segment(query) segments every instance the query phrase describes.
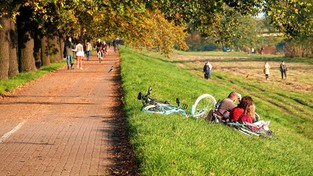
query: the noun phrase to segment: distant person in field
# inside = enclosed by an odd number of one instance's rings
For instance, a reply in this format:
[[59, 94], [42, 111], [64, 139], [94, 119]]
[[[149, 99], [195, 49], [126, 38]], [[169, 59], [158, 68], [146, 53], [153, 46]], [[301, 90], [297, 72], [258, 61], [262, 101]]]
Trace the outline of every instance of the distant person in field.
[[287, 67], [284, 61], [282, 61], [280, 65], [281, 78], [284, 79], [285, 78], [286, 80], [286, 78], [287, 74], [286, 76], [287, 68]]
[[84, 55], [84, 49], [82, 44], [80, 43], [82, 42], [78, 42], [78, 44], [77, 44], [75, 49], [73, 51], [77, 52], [76, 53], [76, 58], [77, 68], [82, 70], [83, 69], [82, 66], [82, 62]]
[[265, 79], [268, 80], [269, 79], [270, 71], [270, 66], [268, 62], [266, 60], [263, 71], [265, 75]]
[[207, 61], [204, 65], [203, 70], [205, 79], [207, 79], [211, 78], [212, 65], [208, 62]]
[[223, 99], [219, 107], [218, 106], [217, 114], [223, 117], [223, 121], [224, 120], [228, 121], [229, 119], [231, 110], [236, 107], [235, 103], [238, 99], [239, 98], [238, 93], [235, 92], [231, 92], [228, 96], [228, 97]]
[[71, 37], [68, 37], [68, 38], [65, 43], [64, 48], [64, 57], [66, 58], [67, 62], [67, 69], [73, 69], [73, 51], [74, 45], [73, 45]]

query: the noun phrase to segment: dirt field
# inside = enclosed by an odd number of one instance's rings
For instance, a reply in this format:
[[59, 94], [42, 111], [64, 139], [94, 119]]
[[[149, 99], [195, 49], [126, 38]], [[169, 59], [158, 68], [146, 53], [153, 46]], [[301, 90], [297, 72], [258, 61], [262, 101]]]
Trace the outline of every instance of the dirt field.
[[[119, 71], [119, 55], [109, 49], [109, 55], [105, 57], [104, 61], [100, 64], [94, 55], [91, 61], [83, 60], [83, 70], [76, 69], [68, 70], [64, 67], [24, 86], [0, 98], [0, 175], [136, 175], [136, 165], [128, 139], [124, 115], [122, 109], [120, 76]], [[112, 66], [113, 70], [109, 72]]]

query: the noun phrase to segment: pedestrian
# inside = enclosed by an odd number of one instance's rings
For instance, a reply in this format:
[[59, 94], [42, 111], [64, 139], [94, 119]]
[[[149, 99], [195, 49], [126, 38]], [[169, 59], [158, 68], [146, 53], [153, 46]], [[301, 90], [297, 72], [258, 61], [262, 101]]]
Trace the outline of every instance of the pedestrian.
[[108, 46], [106, 42], [104, 40], [103, 45], [103, 51], [104, 55], [108, 55]]
[[207, 79], [211, 78], [211, 74], [212, 66], [209, 62], [206, 62], [204, 65], [203, 70], [205, 79]]
[[280, 65], [281, 78], [284, 79], [285, 78], [286, 79], [287, 66], [286, 65], [284, 61], [282, 61]]
[[84, 69], [82, 67], [82, 60], [84, 56], [84, 50], [83, 46], [80, 41], [79, 41], [77, 45], [76, 44], [76, 48], [72, 51], [75, 51], [76, 52], [76, 56], [77, 68], [82, 69], [80, 70]]
[[67, 69], [73, 69], [73, 45], [71, 37], [68, 37], [68, 38], [65, 43], [64, 48], [64, 57], [66, 58], [67, 62]]
[[266, 81], [267, 80], [269, 79], [270, 71], [270, 66], [268, 62], [266, 60], [264, 67], [264, 72]]
[[260, 52], [263, 56], [264, 52], [264, 48], [262, 46]]
[[118, 51], [117, 50], [117, 45], [116, 40], [113, 40], [113, 44], [114, 52]]
[[88, 43], [87, 41], [86, 48], [86, 57], [88, 62], [90, 59], [90, 54], [92, 50], [92, 46], [89, 41]]

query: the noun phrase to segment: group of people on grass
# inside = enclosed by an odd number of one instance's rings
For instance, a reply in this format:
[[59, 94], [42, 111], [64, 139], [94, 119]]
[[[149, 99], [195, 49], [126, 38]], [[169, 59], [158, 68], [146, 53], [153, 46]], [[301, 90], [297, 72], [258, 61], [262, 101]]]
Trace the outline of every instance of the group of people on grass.
[[[242, 123], [245, 122], [252, 123], [257, 121], [258, 120], [256, 117], [255, 112], [255, 108], [256, 108], [253, 100], [250, 96], [246, 96], [242, 97], [239, 93], [235, 92], [231, 92], [228, 96], [221, 101], [216, 112], [213, 113], [215, 113], [222, 118], [223, 121], [228, 122], [238, 122]], [[238, 102], [238, 104], [237, 105], [234, 103]]]

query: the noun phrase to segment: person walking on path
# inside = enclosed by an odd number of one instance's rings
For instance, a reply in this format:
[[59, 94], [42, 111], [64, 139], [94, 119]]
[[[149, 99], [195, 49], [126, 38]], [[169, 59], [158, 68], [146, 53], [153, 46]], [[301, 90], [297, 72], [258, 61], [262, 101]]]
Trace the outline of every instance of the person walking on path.
[[266, 81], [267, 80], [269, 79], [270, 71], [270, 66], [268, 62], [266, 60], [264, 67], [264, 72]]
[[207, 79], [211, 78], [211, 74], [212, 66], [209, 62], [206, 62], [203, 68], [204, 75], [205, 79]]
[[116, 40], [113, 40], [114, 53], [115, 52], [117, 51], [117, 45]]
[[77, 68], [82, 70], [83, 69], [82, 66], [82, 60], [84, 56], [84, 49], [82, 44], [80, 43], [82, 42], [78, 42], [78, 44], [77, 44], [75, 49], [73, 51], [77, 52], [76, 53], [76, 56]]
[[282, 61], [280, 65], [281, 78], [284, 79], [285, 78], [286, 79], [287, 66], [286, 65], [284, 61]]
[[90, 59], [90, 54], [92, 50], [92, 46], [89, 41], [88, 43], [87, 41], [86, 48], [86, 57], [88, 62]]
[[67, 62], [67, 69], [73, 69], [73, 45], [71, 37], [69, 37], [66, 41], [64, 47], [64, 58], [66, 58]]

